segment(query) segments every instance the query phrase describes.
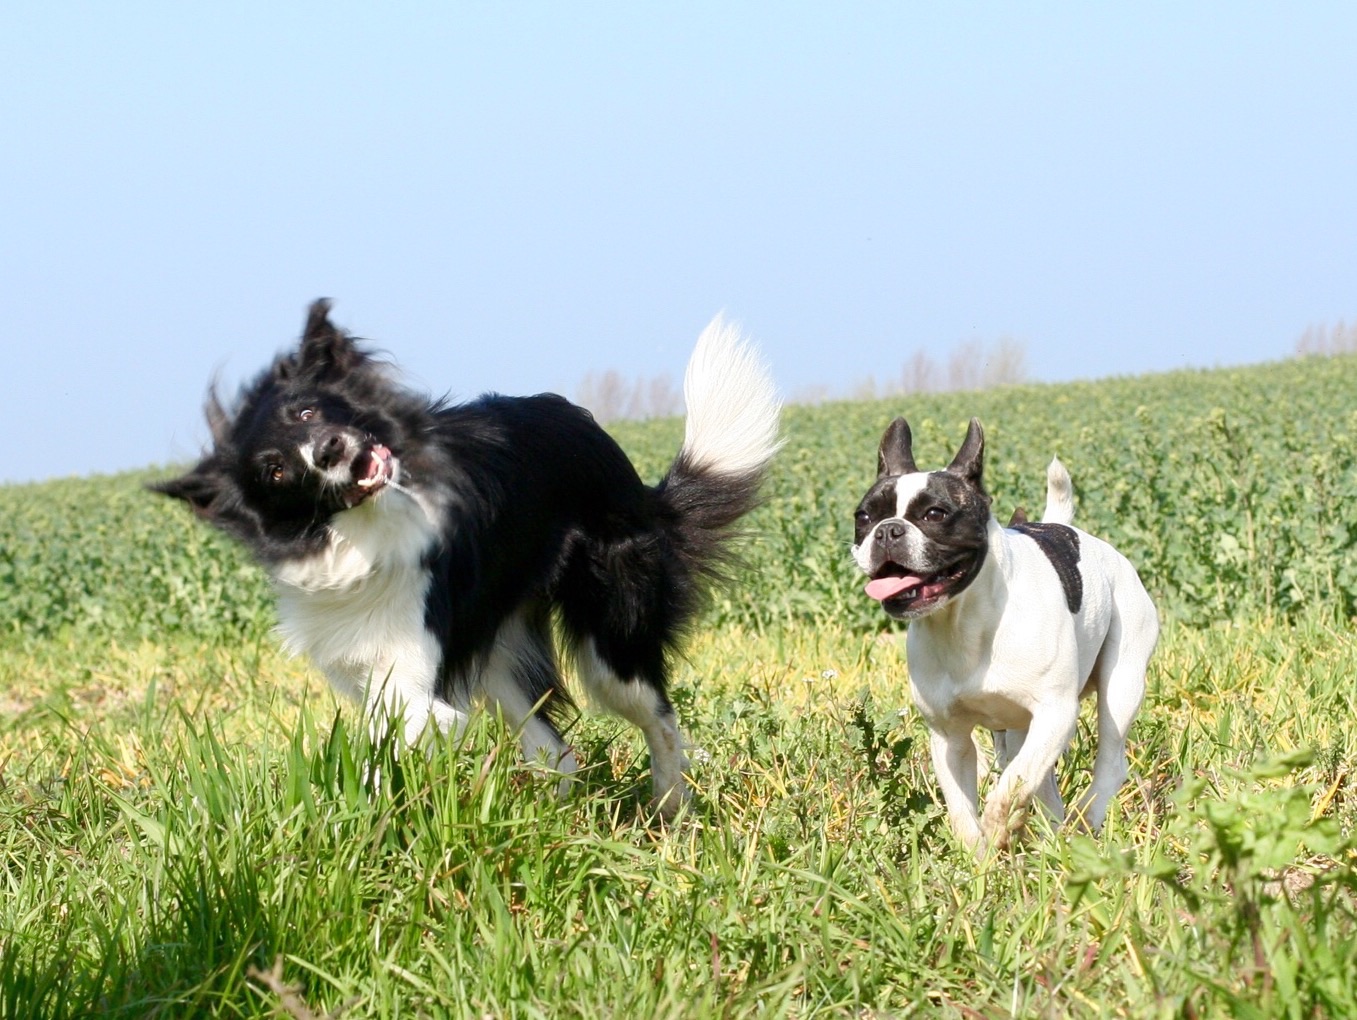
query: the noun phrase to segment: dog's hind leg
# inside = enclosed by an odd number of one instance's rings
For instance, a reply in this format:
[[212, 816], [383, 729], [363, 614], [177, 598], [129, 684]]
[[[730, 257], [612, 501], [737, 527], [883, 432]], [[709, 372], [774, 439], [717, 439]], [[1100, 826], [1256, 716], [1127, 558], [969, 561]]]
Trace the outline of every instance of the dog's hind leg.
[[1094, 668], [1093, 675], [1096, 685], [1098, 742], [1091, 786], [1078, 802], [1075, 811], [1076, 816], [1090, 831], [1098, 831], [1103, 825], [1110, 803], [1128, 777], [1127, 741], [1130, 728], [1142, 703], [1146, 688], [1146, 667], [1157, 636], [1157, 622], [1153, 617], [1153, 605], [1148, 605], [1150, 626], [1128, 627], [1122, 618], [1115, 619]]
[[1017, 749], [1021, 744], [1021, 740], [1017, 741], [1016, 745], [1010, 753], [1007, 738], [1009, 731], [1001, 730], [991, 730], [994, 749], [994, 772], [999, 775], [1006, 769]]
[[500, 712], [504, 721], [518, 736], [525, 759], [531, 764], [541, 765], [562, 775], [559, 791], [562, 795], [568, 792], [577, 764], [574, 752], [561, 736], [548, 711], [568, 699], [561, 684], [549, 633], [549, 621], [544, 610], [533, 608], [510, 617], [501, 628], [480, 674], [479, 691], [489, 706]]
[[1065, 820], [1065, 807], [1059, 791], [1055, 770], [1051, 769], [1047, 774], [1045, 779], [1038, 787], [1036, 791], [1036, 798], [1045, 810], [1053, 825], [1058, 825]]
[[688, 762], [674, 710], [663, 689], [663, 676], [653, 677], [644, 675], [624, 676], [605, 659], [592, 638], [581, 641], [576, 654], [581, 681], [593, 702], [602, 708], [625, 719], [640, 728], [647, 742], [651, 762], [653, 807], [664, 819], [672, 819], [690, 796], [684, 774]]
[[[557, 589], [560, 619], [582, 683], [592, 703], [640, 728], [649, 748], [652, 780], [652, 807], [662, 818], [672, 819], [690, 797], [684, 773], [689, 765], [674, 709], [667, 695], [668, 656], [697, 606], [695, 580], [687, 566], [672, 555], [674, 538], [656, 530], [643, 529], [624, 539], [579, 546], [561, 574]], [[698, 541], [692, 534], [682, 541]]]

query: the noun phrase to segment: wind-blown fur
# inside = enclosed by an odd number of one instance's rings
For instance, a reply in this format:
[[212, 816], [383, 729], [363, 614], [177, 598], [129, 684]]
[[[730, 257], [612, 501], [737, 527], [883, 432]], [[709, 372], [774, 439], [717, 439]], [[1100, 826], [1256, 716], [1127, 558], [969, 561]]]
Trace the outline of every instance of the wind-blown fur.
[[514, 398], [491, 394], [461, 405], [432, 400], [396, 385], [390, 369], [330, 322], [328, 301], [311, 306], [301, 343], [247, 385], [229, 409], [211, 393], [205, 408], [214, 444], [192, 471], [151, 487], [190, 504], [199, 516], [246, 544], [270, 574], [278, 595], [280, 632], [288, 650], [310, 654], [339, 690], [366, 703], [376, 726], [398, 717], [408, 742], [418, 739], [431, 716], [442, 729], [460, 729], [473, 705], [490, 704], [520, 731], [525, 753], [568, 775], [577, 765], [559, 730], [571, 703], [560, 676], [551, 628], [556, 617], [590, 698], [641, 727], [650, 746], [656, 806], [670, 816], [686, 798], [682, 742], [667, 693], [668, 660], [709, 587], [729, 562], [732, 526], [757, 503], [760, 483], [777, 447], [779, 406], [769, 374], [737, 329], [716, 319], [701, 336], [684, 380], [688, 415], [684, 444], [659, 485], [645, 486], [621, 449], [586, 411], [553, 394]]

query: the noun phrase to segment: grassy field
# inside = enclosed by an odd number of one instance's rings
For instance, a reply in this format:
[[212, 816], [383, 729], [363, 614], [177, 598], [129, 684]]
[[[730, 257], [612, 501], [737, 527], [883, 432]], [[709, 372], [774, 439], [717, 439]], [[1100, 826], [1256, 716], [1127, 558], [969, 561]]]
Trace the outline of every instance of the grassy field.
[[[560, 803], [548, 781], [517, 764], [512, 740], [492, 718], [424, 757], [372, 746], [305, 663], [282, 658], [269, 634], [271, 612], [259, 575], [228, 545], [138, 488], [148, 473], [0, 489], [0, 1017], [153, 1016], [308, 1017], [1357, 1016], [1357, 884], [1353, 633], [1357, 358], [793, 410], [767, 506], [753, 518], [747, 574], [718, 599], [676, 671], [675, 700], [696, 754], [694, 808], [666, 831], [646, 824], [647, 762], [631, 728], [591, 714], [570, 734], [588, 769], [577, 795]], [[973, 412], [987, 423], [996, 510], [1041, 505], [1044, 462], [1058, 452], [1075, 477], [1081, 524], [1117, 542], [1140, 566], [1167, 623], [1131, 748], [1133, 773], [1101, 839], [1037, 830], [1018, 852], [978, 865], [949, 835], [928, 764], [923, 726], [909, 705], [901, 633], [862, 594], [847, 554], [852, 506], [870, 479], [879, 430], [900, 410], [914, 423], [920, 464], [945, 463]], [[647, 475], [656, 476], [678, 441], [676, 422], [619, 425], [616, 429]], [[1094, 746], [1089, 717], [1061, 770], [1066, 797], [1086, 784]], [[371, 758], [382, 761], [380, 787], [361, 781]]]

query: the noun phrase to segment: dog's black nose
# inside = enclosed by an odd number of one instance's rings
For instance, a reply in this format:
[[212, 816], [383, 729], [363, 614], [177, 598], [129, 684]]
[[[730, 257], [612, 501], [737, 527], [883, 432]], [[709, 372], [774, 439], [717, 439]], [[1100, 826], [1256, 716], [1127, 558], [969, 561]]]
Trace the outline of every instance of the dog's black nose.
[[904, 535], [904, 528], [902, 523], [898, 521], [888, 521], [877, 527], [876, 534], [877, 541], [897, 541]]
[[319, 445], [315, 457], [315, 464], [322, 470], [327, 470], [342, 461], [346, 451], [342, 435], [332, 434]]

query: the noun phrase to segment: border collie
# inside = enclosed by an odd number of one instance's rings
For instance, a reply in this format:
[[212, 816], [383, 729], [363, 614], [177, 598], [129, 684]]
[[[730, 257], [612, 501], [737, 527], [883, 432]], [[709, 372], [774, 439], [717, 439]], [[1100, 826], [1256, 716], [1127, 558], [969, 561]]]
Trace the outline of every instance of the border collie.
[[460, 732], [474, 706], [497, 710], [518, 733], [526, 757], [561, 772], [563, 790], [578, 764], [560, 729], [573, 704], [562, 683], [552, 636], [554, 618], [590, 700], [641, 728], [650, 751], [655, 809], [671, 818], [688, 798], [683, 743], [667, 690], [668, 661], [711, 583], [726, 578], [735, 522], [755, 507], [765, 471], [778, 447], [779, 402], [767, 368], [736, 328], [716, 318], [702, 334], [685, 371], [686, 438], [662, 481], [646, 486], [617, 443], [583, 409], [552, 393], [520, 398], [491, 394], [461, 405], [430, 399], [397, 385], [390, 368], [330, 321], [327, 299], [312, 304], [298, 348], [277, 358], [227, 408], [211, 390], [205, 407], [213, 446], [189, 472], [151, 488], [187, 502], [199, 517], [244, 543], [266, 569], [277, 592], [280, 636], [289, 652], [309, 654], [337, 690], [363, 703], [377, 732], [396, 719], [408, 744], [419, 739], [430, 719], [443, 731]]

